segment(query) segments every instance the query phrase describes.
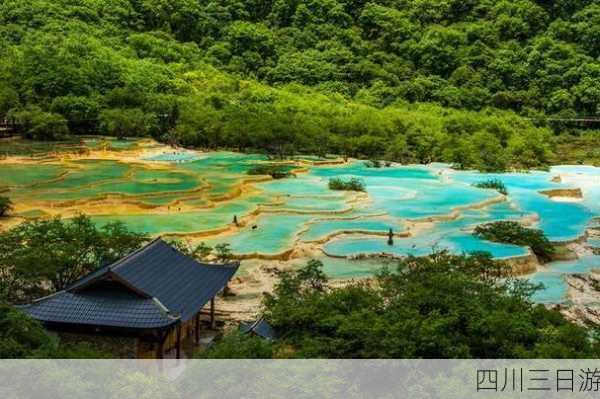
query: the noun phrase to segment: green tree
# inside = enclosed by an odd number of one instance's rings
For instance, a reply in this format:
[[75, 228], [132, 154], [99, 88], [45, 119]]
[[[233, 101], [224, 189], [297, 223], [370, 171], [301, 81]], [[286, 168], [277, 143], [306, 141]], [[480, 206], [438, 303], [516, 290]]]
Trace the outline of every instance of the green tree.
[[273, 349], [274, 345], [260, 337], [245, 335], [237, 331], [226, 335], [217, 345], [212, 345], [209, 349], [202, 351], [198, 351], [194, 356], [198, 358], [221, 359], [270, 359], [274, 357]]
[[10, 305], [0, 301], [0, 359], [17, 359], [32, 358], [45, 359], [49, 358], [60, 359], [92, 359], [109, 358], [110, 354], [102, 352], [88, 344], [64, 344], [57, 337], [50, 335], [38, 321], [34, 320], [23, 312]]
[[151, 130], [155, 125], [155, 117], [143, 112], [143, 110], [136, 108], [131, 109], [111, 109], [102, 111], [100, 115], [100, 126], [103, 133], [107, 135], [122, 138], [129, 136], [143, 136], [149, 134]]
[[69, 134], [69, 130], [67, 125], [67, 121], [61, 115], [42, 111], [39, 107], [30, 107], [20, 110], [14, 110], [8, 116], [15, 120], [21, 127], [24, 137], [29, 139], [44, 140], [58, 140], [63, 138]]
[[550, 261], [555, 251], [554, 247], [544, 234], [542, 230], [523, 227], [520, 223], [512, 221], [499, 221], [477, 226], [474, 230], [473, 234], [487, 240], [530, 247], [533, 252], [544, 262]]
[[100, 228], [96, 227], [88, 217], [83, 215], [64, 221], [58, 218], [47, 220], [35, 220], [25, 222], [10, 230], [0, 233], [0, 273], [5, 279], [4, 283], [12, 284], [6, 289], [12, 301], [26, 301], [63, 289], [87, 273], [118, 259], [138, 248], [146, 241], [146, 236], [127, 231], [122, 224], [112, 223]]
[[218, 244], [214, 247], [216, 259], [217, 261], [222, 263], [226, 263], [233, 259], [233, 255], [230, 246], [230, 244], [226, 243], [222, 243]]
[[283, 273], [273, 292], [264, 299], [264, 316], [278, 333], [278, 339], [256, 350], [258, 343], [236, 333], [224, 339], [222, 349], [218, 344], [202, 356], [255, 357], [263, 356], [309, 358], [584, 358], [597, 356], [597, 342], [586, 329], [569, 322], [556, 311], [532, 303], [530, 296], [537, 288], [526, 281], [510, 277], [510, 266], [494, 260], [489, 254], [477, 253], [470, 256], [456, 256], [440, 251], [428, 257], [410, 258], [400, 261], [396, 272], [384, 268], [373, 282], [356, 282], [340, 287], [330, 286], [322, 272], [322, 263], [313, 262], [301, 269]]
[[0, 358], [7, 359], [15, 359], [31, 357], [37, 354], [46, 352], [56, 344], [46, 332], [40, 323], [32, 319], [22, 312], [7, 304], [0, 302]]

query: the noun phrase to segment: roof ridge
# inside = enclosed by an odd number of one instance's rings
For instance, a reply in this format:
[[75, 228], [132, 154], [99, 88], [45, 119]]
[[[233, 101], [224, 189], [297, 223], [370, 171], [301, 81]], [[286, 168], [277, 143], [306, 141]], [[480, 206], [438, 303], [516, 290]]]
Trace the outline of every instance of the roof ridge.
[[139, 255], [149, 248], [157, 243], [162, 241], [162, 237], [158, 235], [158, 237], [154, 239], [144, 246], [138, 249], [119, 259], [111, 264], [107, 266], [107, 271], [115, 271], [118, 267], [122, 266], [125, 262]]
[[21, 305], [16, 305], [24, 308], [32, 305], [46, 300], [58, 295], [62, 293], [69, 293], [69, 291], [63, 289], [47, 295], [39, 298], [33, 299], [30, 303]]
[[263, 317], [261, 316], [253, 322], [249, 330], [251, 331], [255, 331], [254, 330], [257, 326], [263, 319]]
[[193, 260], [201, 266], [203, 267], [220, 268], [239, 268], [241, 264], [239, 260], [234, 261], [225, 263], [212, 263], [200, 262], [190, 257]]
[[175, 313], [170, 311], [159, 299], [153, 296], [151, 298], [156, 305], [163, 311], [167, 314], [167, 316], [175, 319], [179, 319], [182, 317], [181, 316]]

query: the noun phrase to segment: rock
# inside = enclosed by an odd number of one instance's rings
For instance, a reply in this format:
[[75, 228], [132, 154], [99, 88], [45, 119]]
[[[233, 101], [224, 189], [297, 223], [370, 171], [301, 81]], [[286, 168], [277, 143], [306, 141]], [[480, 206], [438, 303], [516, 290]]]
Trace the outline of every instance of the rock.
[[561, 313], [568, 319], [582, 325], [600, 325], [600, 269], [593, 269], [588, 273], [578, 273], [565, 276], [565, 279], [568, 285], [568, 296], [573, 305], [561, 308]]
[[572, 249], [567, 246], [559, 245], [555, 245], [555, 252], [551, 256], [551, 261], [567, 261], [579, 259], [576, 251]]
[[568, 320], [583, 326], [596, 326], [600, 325], [600, 307], [584, 306], [572, 306], [564, 309], [560, 311], [565, 317]]
[[512, 273], [513, 275], [517, 276], [530, 274], [536, 272], [540, 265], [539, 261], [535, 255], [530, 250], [529, 254], [521, 256], [509, 258], [504, 261], [511, 267]]
[[566, 188], [562, 189], [557, 189], [543, 190], [539, 192], [551, 198], [560, 197], [571, 198], [575, 198], [579, 199], [583, 198], [583, 194], [581, 188]]

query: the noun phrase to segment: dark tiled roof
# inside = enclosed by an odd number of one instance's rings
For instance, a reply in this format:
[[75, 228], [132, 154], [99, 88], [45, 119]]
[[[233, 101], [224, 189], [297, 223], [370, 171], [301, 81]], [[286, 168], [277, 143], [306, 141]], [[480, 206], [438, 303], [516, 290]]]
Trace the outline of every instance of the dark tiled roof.
[[67, 291], [63, 291], [32, 304], [22, 308], [34, 318], [45, 322], [96, 325], [115, 327], [142, 328], [160, 328], [174, 323], [178, 318], [172, 316], [152, 298], [144, 298], [126, 289], [110, 288], [92, 289], [76, 294]]
[[263, 338], [268, 339], [275, 339], [276, 335], [275, 332], [265, 319], [261, 318], [253, 322], [247, 323], [240, 323], [240, 331], [245, 334], [248, 333], [253, 333]]
[[[239, 264], [220, 265], [202, 264], [186, 256], [160, 239], [157, 239], [141, 249], [108, 266], [99, 269], [87, 275], [63, 291], [42, 299], [22, 308], [37, 319], [42, 321], [117, 326], [140, 328], [160, 327], [172, 323], [177, 319], [187, 321], [194, 315], [224, 287], [237, 270]], [[114, 281], [111, 289], [97, 287], [107, 280]], [[128, 289], [114, 290], [115, 283]]]

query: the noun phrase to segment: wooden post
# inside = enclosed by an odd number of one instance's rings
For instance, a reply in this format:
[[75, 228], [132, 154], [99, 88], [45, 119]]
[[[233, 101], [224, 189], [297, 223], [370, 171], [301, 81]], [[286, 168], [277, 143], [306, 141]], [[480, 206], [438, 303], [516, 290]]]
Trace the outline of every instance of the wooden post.
[[157, 347], [156, 358], [159, 359], [163, 359], [164, 355], [164, 337], [162, 337], [158, 343]]
[[215, 302], [214, 297], [212, 297], [210, 303], [210, 325], [212, 330], [216, 329], [215, 310]]
[[194, 330], [195, 334], [195, 344], [198, 345], [199, 343], [199, 324], [200, 312], [198, 312], [195, 317], [195, 326]]
[[176, 335], [176, 359], [180, 359], [181, 357], [181, 323], [179, 323], [177, 324]]

